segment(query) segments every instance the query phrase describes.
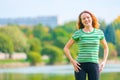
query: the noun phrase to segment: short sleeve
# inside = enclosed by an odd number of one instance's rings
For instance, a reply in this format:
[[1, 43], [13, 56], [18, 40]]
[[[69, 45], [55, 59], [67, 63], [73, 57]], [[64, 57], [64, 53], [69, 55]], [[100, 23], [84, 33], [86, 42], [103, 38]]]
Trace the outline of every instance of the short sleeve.
[[105, 38], [104, 34], [102, 30], [100, 30], [100, 40], [103, 40]]
[[72, 39], [76, 41], [80, 40], [79, 39], [79, 34], [80, 36], [79, 31], [75, 31], [73, 35], [72, 34]]

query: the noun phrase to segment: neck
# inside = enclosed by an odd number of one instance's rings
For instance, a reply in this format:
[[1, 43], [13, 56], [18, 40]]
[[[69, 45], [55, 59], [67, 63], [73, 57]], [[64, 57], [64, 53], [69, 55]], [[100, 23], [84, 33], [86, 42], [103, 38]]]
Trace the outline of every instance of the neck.
[[92, 32], [94, 28], [91, 26], [87, 27], [85, 27], [82, 29], [86, 32]]

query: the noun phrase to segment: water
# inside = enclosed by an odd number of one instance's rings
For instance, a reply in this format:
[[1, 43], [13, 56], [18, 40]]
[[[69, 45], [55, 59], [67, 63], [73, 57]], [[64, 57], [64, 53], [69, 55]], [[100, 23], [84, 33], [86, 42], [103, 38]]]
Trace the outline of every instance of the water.
[[0, 73], [28, 73], [26, 74], [36, 73], [49, 74], [72, 74], [73, 73], [73, 69], [72, 65], [57, 65], [55, 66], [35, 66], [20, 68], [16, 68], [10, 69], [12, 68], [4, 69], [0, 69]]
[[[54, 66], [44, 66], [36, 67], [34, 66], [21, 68], [17, 68], [9, 69], [11, 68], [4, 69], [0, 69], [0, 80], [74, 80], [74, 73], [72, 65], [58, 65]], [[120, 64], [107, 64], [101, 74], [101, 80], [120, 80]]]
[[[0, 69], [0, 73], [24, 73], [29, 74], [34, 73], [35, 75], [35, 73], [50, 74], [73, 74], [73, 66], [71, 65], [54, 65], [56, 66], [50, 65], [52, 66], [35, 66], [27, 67], [19, 68], [15, 68], [11, 69], [11, 68], [4, 69]], [[120, 72], [120, 64], [107, 64], [104, 69], [103, 72], [103, 73], [110, 72]]]

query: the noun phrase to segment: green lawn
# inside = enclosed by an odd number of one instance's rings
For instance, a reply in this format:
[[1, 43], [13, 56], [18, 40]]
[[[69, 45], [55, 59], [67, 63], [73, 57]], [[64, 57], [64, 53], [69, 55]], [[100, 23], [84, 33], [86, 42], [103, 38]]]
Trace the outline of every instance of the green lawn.
[[25, 60], [17, 60], [8, 59], [4, 60], [0, 60], [0, 64], [10, 63], [17, 62], [28, 62]]

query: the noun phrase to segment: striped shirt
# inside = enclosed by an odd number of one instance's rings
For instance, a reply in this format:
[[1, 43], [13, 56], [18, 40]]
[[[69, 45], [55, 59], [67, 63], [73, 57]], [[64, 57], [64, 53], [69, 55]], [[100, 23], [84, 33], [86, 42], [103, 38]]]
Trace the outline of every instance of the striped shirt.
[[89, 33], [85, 32], [81, 29], [76, 31], [75, 32], [72, 36], [72, 40], [73, 38], [76, 42], [77, 40], [78, 48], [78, 54], [77, 61], [80, 62], [89, 62], [98, 63], [98, 56], [99, 50], [100, 40], [104, 39], [105, 37], [104, 36], [104, 32], [103, 34], [102, 30], [98, 29], [93, 28], [95, 29], [93, 31]]

